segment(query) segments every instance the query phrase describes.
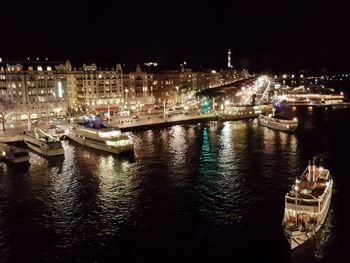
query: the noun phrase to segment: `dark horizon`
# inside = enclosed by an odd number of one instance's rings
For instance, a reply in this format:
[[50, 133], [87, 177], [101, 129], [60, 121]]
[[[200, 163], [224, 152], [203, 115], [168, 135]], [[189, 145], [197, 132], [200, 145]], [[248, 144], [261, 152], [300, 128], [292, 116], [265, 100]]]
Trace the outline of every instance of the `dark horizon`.
[[69, 60], [74, 65], [93, 62], [99, 65], [114, 65], [118, 63], [130, 65], [142, 64], [152, 60], [163, 66], [173, 68], [186, 61], [189, 67], [218, 68], [225, 68], [227, 64], [227, 50], [232, 49], [232, 65], [237, 68], [245, 68], [255, 72], [296, 72], [303, 69], [312, 72], [346, 72], [350, 67], [349, 41], [346, 37], [347, 29], [346, 8], [334, 2], [326, 4], [289, 1], [283, 4], [273, 1], [261, 3], [216, 3], [210, 6], [202, 3], [171, 3], [167, 6], [153, 3], [99, 3], [93, 5], [87, 2], [73, 3], [62, 1], [56, 5], [38, 1], [34, 3], [22, 3], [19, 9], [18, 3], [3, 3], [3, 11], [2, 41], [0, 41], [0, 57], [4, 60], [26, 60], [27, 57], [54, 60]]

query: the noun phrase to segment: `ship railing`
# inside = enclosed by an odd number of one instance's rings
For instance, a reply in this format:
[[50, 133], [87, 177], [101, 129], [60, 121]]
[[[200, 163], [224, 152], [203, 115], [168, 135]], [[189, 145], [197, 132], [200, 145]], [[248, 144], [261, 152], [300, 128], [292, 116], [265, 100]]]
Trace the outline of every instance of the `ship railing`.
[[310, 200], [302, 198], [285, 196], [285, 208], [288, 209], [303, 211], [308, 212], [319, 212], [319, 209], [320, 205], [319, 200], [310, 199]]
[[298, 123], [294, 120], [288, 120], [276, 118], [271, 118], [273, 117], [266, 116], [262, 114], [259, 115], [265, 119], [270, 119], [276, 122], [288, 124], [293, 124], [296, 123], [294, 124]]

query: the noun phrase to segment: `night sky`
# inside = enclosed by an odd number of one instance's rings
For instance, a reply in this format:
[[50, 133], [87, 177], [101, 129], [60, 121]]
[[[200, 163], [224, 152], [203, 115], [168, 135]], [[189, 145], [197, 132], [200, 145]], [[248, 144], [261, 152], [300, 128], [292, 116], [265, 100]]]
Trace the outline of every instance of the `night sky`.
[[1, 21], [0, 56], [5, 60], [23, 60], [29, 57], [49, 58], [49, 60], [69, 60], [74, 64], [95, 62], [102, 65], [114, 65], [118, 63], [133, 64], [154, 61], [168, 67], [178, 66], [184, 59], [189, 66], [216, 67], [225, 67], [227, 63], [227, 49], [231, 47], [234, 66], [240, 68], [244, 67], [254, 71], [295, 71], [302, 69], [313, 71], [350, 71], [349, 13], [345, 5], [332, 1], [325, 3], [318, 1], [211, 1], [210, 4], [203, 1], [162, 1], [164, 2], [143, 1], [139, 3], [132, 1], [113, 1], [113, 3], [101, 1], [89, 4], [89, 1], [23, 1], [7, 1], [1, 4]]

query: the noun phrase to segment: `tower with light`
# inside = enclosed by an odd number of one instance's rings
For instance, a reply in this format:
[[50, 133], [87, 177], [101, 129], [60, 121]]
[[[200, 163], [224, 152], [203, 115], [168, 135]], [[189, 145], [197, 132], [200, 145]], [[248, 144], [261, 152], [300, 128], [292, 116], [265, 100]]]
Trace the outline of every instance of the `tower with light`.
[[231, 51], [229, 48], [228, 53], [228, 68], [232, 68], [231, 61]]

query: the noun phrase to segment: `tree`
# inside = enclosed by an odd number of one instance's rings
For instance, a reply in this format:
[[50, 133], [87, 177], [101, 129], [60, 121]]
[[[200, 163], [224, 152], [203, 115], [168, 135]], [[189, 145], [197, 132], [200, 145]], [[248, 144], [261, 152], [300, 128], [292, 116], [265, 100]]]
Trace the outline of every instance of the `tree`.
[[14, 108], [15, 106], [14, 100], [13, 102], [12, 100], [5, 98], [0, 98], [0, 119], [2, 122], [3, 129], [5, 132], [5, 127], [6, 117], [10, 110]]

